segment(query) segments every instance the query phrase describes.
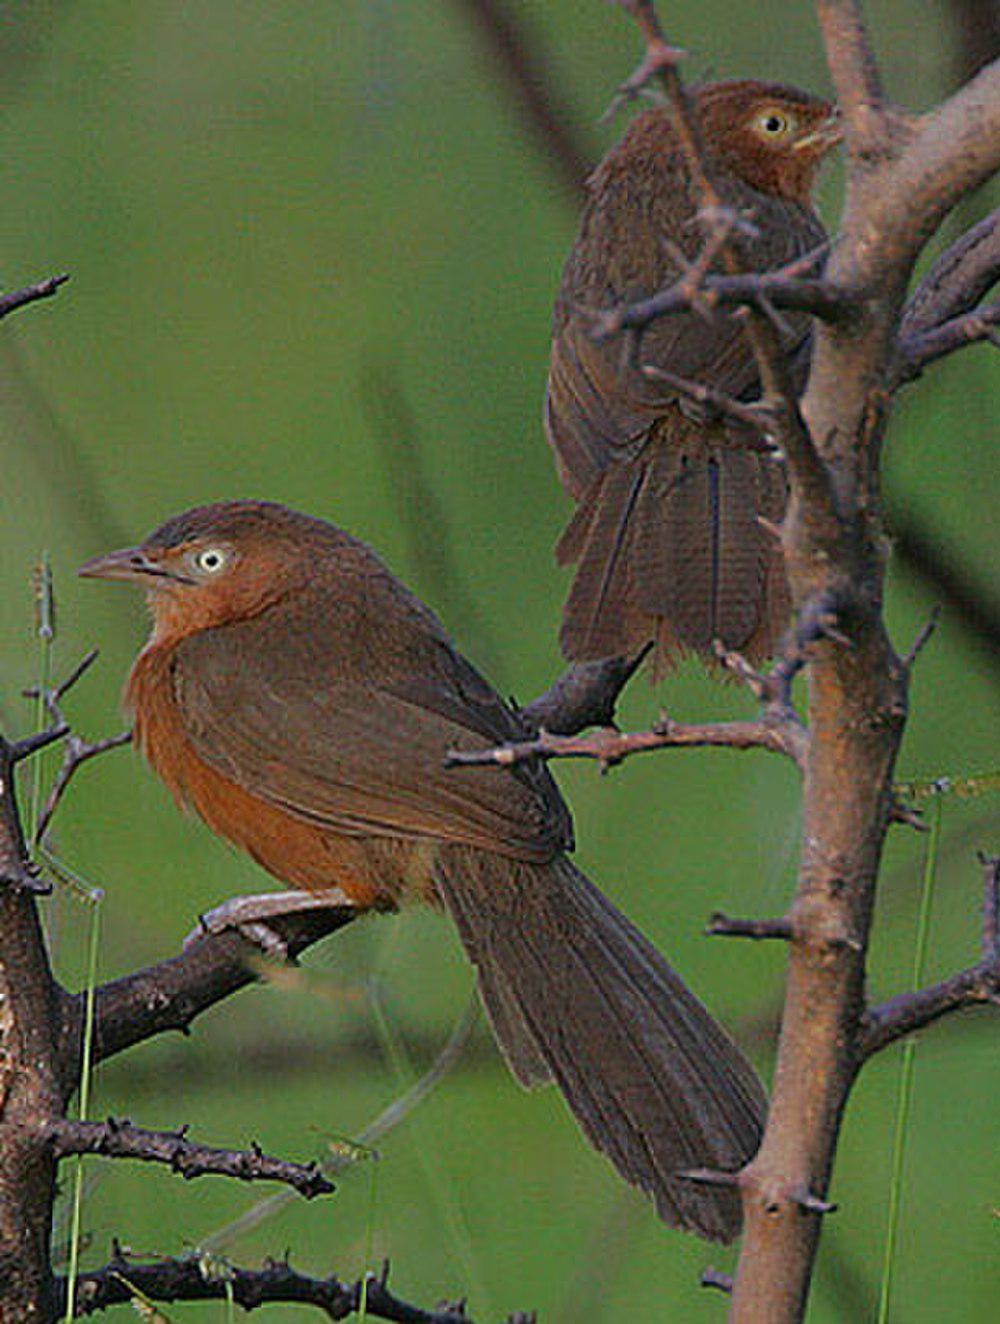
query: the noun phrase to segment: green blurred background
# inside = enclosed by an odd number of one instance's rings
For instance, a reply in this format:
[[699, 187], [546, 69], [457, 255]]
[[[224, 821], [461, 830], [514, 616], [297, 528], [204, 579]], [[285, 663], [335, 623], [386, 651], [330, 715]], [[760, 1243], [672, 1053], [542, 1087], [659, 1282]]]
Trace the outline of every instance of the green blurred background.
[[[32, 721], [20, 690], [38, 671], [30, 576], [42, 547], [54, 562], [59, 608], [56, 671], [99, 644], [102, 659], [69, 704], [78, 729], [94, 737], [118, 729], [117, 694], [146, 626], [135, 594], [75, 581], [74, 566], [194, 503], [226, 496], [268, 496], [336, 520], [376, 545], [505, 691], [527, 700], [557, 674], [556, 624], [566, 583], [550, 552], [568, 513], [539, 427], [551, 300], [575, 224], [571, 197], [533, 139], [468, 10], [455, 0], [370, 0], [362, 4], [34, 2], [0, 7], [2, 282], [7, 289], [67, 269], [73, 280], [53, 301], [9, 318], [0, 333], [0, 440], [3, 448], [0, 718], [19, 733]], [[103, 1263], [113, 1234], [140, 1252], [178, 1253], [210, 1243], [243, 1265], [289, 1248], [298, 1268], [350, 1277], [389, 1255], [396, 1291], [422, 1303], [465, 1295], [480, 1322], [526, 1307], [553, 1322], [719, 1319], [722, 1303], [696, 1286], [703, 1266], [730, 1267], [734, 1257], [667, 1230], [584, 1144], [553, 1090], [526, 1096], [507, 1078], [481, 1021], [461, 1062], [440, 1087], [322, 1202], [289, 1201], [248, 1233], [218, 1234], [269, 1192], [207, 1177], [193, 1184], [146, 1167], [88, 1162], [85, 1264]], [[470, 997], [471, 978], [445, 922], [409, 914], [359, 923], [309, 956], [303, 988], [252, 990], [207, 1014], [191, 1039], [155, 1041], [99, 1071], [93, 1108], [156, 1127], [190, 1122], [198, 1139], [309, 1159], [363, 1130], [432, 1060]], [[660, 945], [769, 1071], [784, 954], [775, 948], [709, 943], [699, 933], [709, 911], [780, 912], [793, 878], [798, 833], [795, 774], [765, 756], [686, 751], [633, 761], [603, 780], [590, 765], [556, 768], [576, 814], [580, 862]], [[930, 1030], [922, 1040], [904, 1194], [895, 1319], [984, 1321], [996, 1317], [998, 1159], [996, 1030], [978, 1013]], [[60, 816], [60, 855], [106, 893], [100, 975], [110, 977], [174, 951], [200, 909], [270, 881], [176, 809], [127, 749], [85, 770]], [[996, 592], [996, 364], [978, 347], [910, 388], [895, 417], [887, 468], [897, 504], [929, 521], [980, 583]], [[848, 1111], [810, 1319], [816, 1323], [872, 1318], [886, 1208], [898, 1052], [888, 1052], [866, 1071]], [[996, 766], [998, 667], [947, 613], [916, 674], [902, 775], [965, 774]], [[691, 51], [690, 75], [757, 75], [828, 89], [811, 5], [701, 3], [665, 7], [671, 36]], [[622, 127], [597, 120], [639, 53], [629, 21], [599, 0], [538, 0], [510, 6], [531, 32], [543, 68], [597, 154]], [[969, 963], [977, 950], [980, 879], [973, 851], [1000, 847], [996, 797], [948, 802], [930, 975]], [[870, 7], [892, 96], [918, 110], [954, 86], [958, 56], [950, 6], [940, 0], [888, 0]], [[890, 837], [870, 973], [874, 997], [900, 990], [909, 975], [921, 840], [901, 829]], [[640, 680], [626, 699], [624, 720], [646, 725], [664, 704], [681, 719], [750, 711], [747, 697], [688, 666], [655, 691]], [[45, 905], [61, 977], [79, 985], [88, 913], [59, 890]], [[894, 566], [887, 605], [894, 637], [904, 649], [926, 618], [933, 599]], [[169, 1307], [171, 1319], [224, 1320], [223, 1306]], [[838, 170], [823, 188], [827, 219], [836, 222]], [[271, 1307], [268, 1320], [306, 1318], [297, 1307]]]

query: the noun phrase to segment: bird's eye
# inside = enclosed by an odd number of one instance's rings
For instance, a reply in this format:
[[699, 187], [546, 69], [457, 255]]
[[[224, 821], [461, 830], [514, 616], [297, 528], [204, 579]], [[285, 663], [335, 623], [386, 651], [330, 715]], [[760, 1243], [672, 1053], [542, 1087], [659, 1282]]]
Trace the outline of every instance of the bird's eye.
[[773, 141], [786, 136], [794, 126], [791, 117], [785, 113], [774, 108], [770, 108], [757, 115], [755, 126], [760, 134], [765, 138]]
[[203, 574], [210, 575], [218, 573], [227, 565], [228, 555], [224, 549], [217, 547], [207, 547], [195, 553], [192, 560], [195, 569]]

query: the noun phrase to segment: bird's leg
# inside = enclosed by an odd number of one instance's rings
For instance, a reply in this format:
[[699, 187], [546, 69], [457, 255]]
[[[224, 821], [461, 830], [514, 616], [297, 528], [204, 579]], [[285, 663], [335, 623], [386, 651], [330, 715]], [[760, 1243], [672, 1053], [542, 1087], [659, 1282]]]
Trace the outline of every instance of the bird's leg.
[[354, 909], [354, 901], [338, 887], [321, 892], [285, 891], [234, 897], [200, 916], [198, 926], [189, 933], [183, 942], [185, 950], [203, 937], [234, 929], [269, 956], [287, 958], [287, 943], [268, 921], [318, 909]]

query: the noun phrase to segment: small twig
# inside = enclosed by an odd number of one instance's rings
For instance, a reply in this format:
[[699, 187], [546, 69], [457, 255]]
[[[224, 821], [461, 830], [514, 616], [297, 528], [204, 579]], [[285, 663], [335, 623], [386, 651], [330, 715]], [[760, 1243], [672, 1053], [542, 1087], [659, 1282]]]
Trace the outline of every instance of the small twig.
[[678, 1178], [699, 1185], [726, 1188], [739, 1188], [741, 1184], [741, 1171], [728, 1171], [704, 1167], [677, 1171], [674, 1175]]
[[75, 1154], [96, 1154], [110, 1158], [128, 1158], [167, 1165], [188, 1180], [211, 1174], [227, 1176], [243, 1181], [275, 1181], [290, 1186], [306, 1199], [332, 1192], [335, 1188], [315, 1162], [303, 1164], [267, 1156], [255, 1143], [247, 1150], [231, 1150], [194, 1143], [188, 1139], [186, 1127], [173, 1131], [155, 1131], [135, 1126], [130, 1121], [109, 1117], [105, 1122], [58, 1120], [49, 1127], [56, 1157], [62, 1159]]
[[697, 403], [710, 416], [727, 417], [752, 429], [761, 435], [759, 439], [749, 438], [743, 433], [738, 440], [741, 450], [753, 450], [774, 456], [778, 453], [773, 443], [767, 439], [775, 430], [773, 421], [765, 408], [758, 404], [746, 404], [708, 384], [687, 379], [652, 364], [642, 364], [639, 369], [648, 379], [662, 383]]
[[61, 707], [61, 701], [95, 663], [99, 655], [98, 649], [91, 649], [61, 682], [40, 696], [37, 686], [22, 691], [27, 698], [42, 698], [46, 711], [59, 730], [68, 735], [62, 764], [39, 815], [34, 839], [36, 843], [43, 843], [54, 816], [77, 770], [86, 762], [110, 750], [123, 746], [131, 741], [131, 730], [94, 742], [88, 742], [72, 732]]
[[717, 1290], [730, 1296], [733, 1289], [733, 1279], [731, 1275], [709, 1267], [701, 1272], [699, 1282], [701, 1287]]
[[53, 296], [64, 283], [69, 280], [69, 273], [64, 273], [25, 287], [5, 295], [0, 295], [0, 319], [18, 309], [37, 301]]
[[602, 310], [591, 310], [594, 337], [599, 341], [607, 340], [626, 330], [642, 330], [658, 318], [695, 310], [697, 305], [726, 309], [749, 308], [806, 312], [832, 324], [842, 323], [850, 314], [849, 306], [834, 286], [823, 280], [789, 276], [787, 268], [773, 271], [736, 274], [709, 274], [704, 276], [697, 291], [691, 289], [685, 277], [648, 298]]
[[706, 936], [740, 937], [758, 940], [770, 939], [790, 941], [794, 936], [792, 921], [786, 917], [761, 919], [746, 919], [729, 917], [721, 912], [713, 912], [705, 929]]
[[95, 742], [88, 742], [74, 734], [70, 734], [65, 747], [63, 762], [40, 812], [35, 840], [43, 844], [53, 819], [71, 781], [80, 767], [97, 756], [130, 743], [132, 739], [132, 730], [127, 730]]
[[[313, 1306], [325, 1312], [330, 1320], [341, 1320], [357, 1311], [364, 1295], [368, 1316], [405, 1324], [472, 1324], [462, 1305], [427, 1311], [395, 1296], [387, 1287], [387, 1266], [381, 1275], [369, 1274], [366, 1279], [346, 1284], [334, 1276], [324, 1279], [311, 1278], [292, 1269], [288, 1262], [267, 1261], [260, 1270], [250, 1270], [193, 1256], [182, 1258], [164, 1258], [146, 1263], [135, 1262], [117, 1247], [110, 1263], [99, 1271], [80, 1275], [77, 1281], [77, 1314], [88, 1315], [137, 1298], [163, 1302], [231, 1299], [246, 1312], [270, 1303], [293, 1303]], [[57, 1284], [65, 1295], [65, 1283]]]
[[976, 964], [926, 988], [896, 996], [877, 1006], [868, 1009], [860, 1028], [857, 1059], [862, 1062], [893, 1043], [946, 1015], [972, 1006], [988, 1004], [1000, 1005], [1000, 857], [983, 858], [985, 879], [982, 934], [982, 959]]
[[24, 760], [61, 739], [68, 734], [69, 728], [65, 722], [60, 721], [45, 730], [6, 745], [6, 758], [12, 766]]
[[805, 733], [798, 723], [765, 714], [760, 720], [691, 724], [677, 723], [665, 716], [653, 729], [635, 732], [620, 732], [612, 728], [600, 728], [587, 735], [561, 736], [544, 730], [534, 739], [471, 751], [452, 750], [446, 755], [445, 766], [451, 768], [497, 765], [507, 767], [533, 759], [587, 758], [597, 760], [603, 772], [635, 754], [666, 748], [710, 746], [744, 750], [762, 748], [786, 755], [800, 765], [804, 760]]
[[932, 610], [928, 619], [918, 633], [914, 641], [903, 660], [906, 669], [912, 669], [920, 655], [937, 628], [940, 618], [940, 607], [935, 606]]

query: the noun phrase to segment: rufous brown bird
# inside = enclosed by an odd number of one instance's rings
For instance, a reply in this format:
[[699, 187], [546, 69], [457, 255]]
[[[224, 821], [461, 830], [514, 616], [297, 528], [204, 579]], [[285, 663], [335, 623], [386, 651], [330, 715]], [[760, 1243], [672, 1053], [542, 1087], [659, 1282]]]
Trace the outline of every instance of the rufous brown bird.
[[[624, 354], [622, 339], [596, 340], [593, 313], [645, 298], [677, 282], [711, 234], [667, 107], [641, 113], [591, 175], [580, 230], [564, 271], [556, 303], [544, 424], [563, 485], [579, 505], [557, 548], [557, 560], [578, 566], [564, 610], [561, 640], [567, 658], [580, 661], [623, 656], [654, 640], [659, 667], [687, 649], [709, 656], [716, 640], [757, 660], [770, 655], [786, 623], [790, 605], [776, 530], [786, 504], [786, 484], [781, 462], [760, 450], [757, 435], [707, 414], [655, 370], [704, 384], [744, 402], [758, 397], [760, 388], [753, 352], [738, 321], [724, 312], [709, 317], [703, 309], [661, 318], [644, 330], [635, 355]], [[744, 270], [763, 271], [783, 266], [822, 244], [826, 233], [809, 200], [817, 168], [841, 135], [834, 106], [793, 88], [747, 80], [704, 85], [692, 95], [707, 173], [723, 207], [740, 221], [735, 235]], [[805, 315], [783, 314], [783, 340], [801, 375], [810, 326]]]
[[544, 764], [447, 771], [445, 753], [522, 739], [529, 733], [517, 715], [453, 646], [435, 615], [406, 589], [367, 546], [330, 524], [269, 502], [235, 501], [199, 507], [170, 520], [138, 546], [93, 559], [79, 573], [145, 587], [153, 621], [152, 635], [132, 668], [127, 690], [137, 744], [178, 800], [285, 883], [363, 909], [393, 909], [408, 900], [428, 901], [449, 911], [476, 971], [482, 1000], [510, 1069], [525, 1087], [555, 1080], [588, 1138], [628, 1180], [650, 1193], [663, 1220], [722, 1241], [740, 1228], [740, 1204], [733, 1190], [686, 1181], [678, 1174], [690, 1168], [739, 1169], [757, 1148], [766, 1101], [757, 1077], [739, 1050], [643, 935], [575, 868], [566, 855], [573, 845], [571, 816]]

